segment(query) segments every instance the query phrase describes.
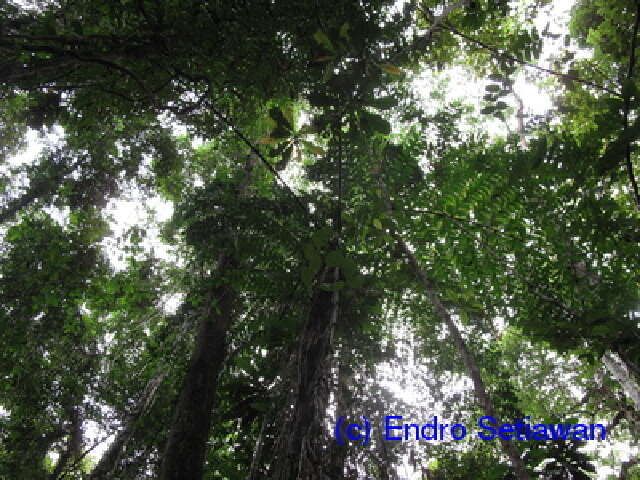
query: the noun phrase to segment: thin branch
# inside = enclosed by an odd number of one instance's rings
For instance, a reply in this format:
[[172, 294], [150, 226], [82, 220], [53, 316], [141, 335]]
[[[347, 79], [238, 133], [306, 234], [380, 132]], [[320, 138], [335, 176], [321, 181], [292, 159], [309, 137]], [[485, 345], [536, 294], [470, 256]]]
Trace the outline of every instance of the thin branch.
[[[284, 180], [262, 153], [244, 134], [241, 129], [236, 126], [233, 121], [217, 109], [212, 104], [208, 106], [212, 112], [237, 135], [261, 161], [274, 176], [285, 188], [308, 218], [309, 213], [306, 207], [288, 184]], [[177, 73], [193, 83], [197, 83], [204, 82], [207, 86], [207, 90], [202, 96], [198, 104], [208, 96], [212, 89], [212, 85], [210, 79], [202, 75], [194, 76], [181, 70], [175, 69]], [[179, 112], [183, 114], [188, 112]], [[188, 110], [193, 110], [194, 107]]]
[[440, 27], [446, 29], [452, 33], [489, 51], [500, 57], [505, 58], [524, 66], [530, 68], [570, 81], [574, 81], [606, 92], [617, 97], [621, 97], [621, 94], [612, 89], [591, 81], [585, 79], [555, 71], [538, 65], [527, 62], [489, 45], [482, 41], [461, 32], [447, 22], [442, 22]]
[[236, 125], [223, 114], [211, 105], [209, 107], [213, 113], [235, 133], [250, 149], [262, 162], [275, 177], [285, 188], [289, 192], [296, 202], [297, 205], [301, 208], [305, 215], [309, 216], [309, 212], [305, 206], [289, 185], [285, 181], [274, 167], [265, 157], [260, 151], [244, 134]]
[[65, 50], [50, 46], [27, 45], [22, 47], [34, 52], [40, 52], [49, 53], [60, 56], [61, 58], [70, 57], [75, 59], [81, 62], [97, 64], [120, 72], [133, 79], [145, 94], [149, 92], [145, 84], [139, 76], [129, 69], [111, 60], [94, 56], [86, 57], [72, 50]]
[[458, 223], [466, 224], [483, 229], [488, 230], [494, 233], [510, 238], [519, 242], [525, 242], [527, 238], [522, 238], [490, 225], [487, 225], [471, 219], [462, 217], [458, 217], [441, 211], [435, 211], [427, 209], [411, 208], [404, 208], [399, 211], [431, 215], [452, 220]]
[[56, 477], [56, 480], [61, 480], [67, 477], [72, 473], [75, 468], [79, 466], [86, 456], [101, 444], [105, 442], [108, 438], [108, 436], [101, 440], [97, 440], [92, 446], [87, 449], [77, 458], [75, 462], [71, 464], [63, 471], [62, 471], [60, 475]]
[[342, 219], [344, 206], [343, 205], [343, 161], [342, 154], [343, 156], [342, 145], [342, 137], [341, 133], [342, 127], [341, 123], [338, 127], [338, 195], [338, 207], [336, 223], [336, 229], [338, 233], [338, 237], [342, 236], [341, 235], [342, 227]]
[[[539, 298], [560, 308], [563, 314], [570, 319], [579, 318], [579, 315], [552, 294], [548, 294], [540, 290], [539, 286], [530, 277], [522, 275], [515, 270], [512, 265], [495, 253], [494, 248], [492, 248], [481, 239], [473, 238], [478, 241], [485, 253], [495, 261], [507, 269], [507, 273], [522, 281], [529, 288], [531, 293]], [[466, 231], [469, 233], [476, 233], [465, 228], [465, 225], [476, 226], [486, 229], [495, 233], [509, 237], [518, 241], [523, 241], [523, 240], [490, 226], [479, 224], [474, 224], [471, 220], [453, 216], [442, 212], [414, 209], [404, 209], [414, 212], [434, 215], [453, 220], [462, 225], [462, 230]]]

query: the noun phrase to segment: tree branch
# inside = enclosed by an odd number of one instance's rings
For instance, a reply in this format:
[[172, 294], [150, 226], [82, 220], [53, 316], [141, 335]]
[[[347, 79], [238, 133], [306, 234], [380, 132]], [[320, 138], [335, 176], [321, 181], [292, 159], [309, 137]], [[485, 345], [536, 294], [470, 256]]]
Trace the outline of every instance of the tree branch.
[[[635, 178], [631, 156], [631, 147], [630, 142], [627, 142], [625, 149], [625, 160], [627, 173], [631, 185], [632, 195], [635, 202], [636, 209], [640, 212], [640, 195], [637, 182]], [[635, 53], [637, 42], [637, 36], [640, 23], [640, 3], [637, 4], [636, 17], [633, 29], [629, 66], [627, 77], [627, 82], [631, 82], [633, 78], [633, 73], [636, 61]], [[624, 95], [624, 126], [625, 130], [629, 128], [629, 113], [631, 105], [631, 93]]]
[[441, 27], [446, 29], [452, 33], [489, 51], [500, 57], [505, 58], [524, 66], [530, 68], [570, 81], [574, 81], [606, 92], [617, 97], [621, 97], [621, 94], [609, 88], [591, 81], [581, 78], [559, 72], [524, 61], [508, 53], [502, 51], [468, 35], [461, 32], [447, 22], [442, 22]]

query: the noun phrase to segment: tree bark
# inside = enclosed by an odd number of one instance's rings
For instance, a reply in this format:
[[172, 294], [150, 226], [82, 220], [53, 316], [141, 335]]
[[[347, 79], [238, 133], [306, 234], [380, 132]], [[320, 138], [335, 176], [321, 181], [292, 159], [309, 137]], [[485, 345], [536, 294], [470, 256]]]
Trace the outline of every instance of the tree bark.
[[[350, 359], [349, 356], [348, 348], [344, 346], [339, 352], [339, 359], [337, 369], [337, 380], [334, 391], [336, 409], [334, 421], [342, 415], [348, 415], [352, 403], [349, 394], [349, 390], [352, 384], [353, 375], [348, 364]], [[348, 444], [340, 445], [334, 441], [331, 446], [331, 453], [327, 469], [330, 475], [340, 478], [344, 476], [345, 462], [348, 455]], [[344, 439], [346, 425], [342, 424], [341, 434]]]
[[266, 428], [268, 421], [267, 414], [262, 418], [261, 426], [255, 446], [252, 460], [247, 480], [257, 480], [259, 474], [258, 471], [261, 461], [262, 451], [264, 443], [264, 437]]
[[[283, 454], [276, 462], [273, 478], [279, 480], [312, 480], [323, 479], [323, 460], [318, 456], [322, 451], [318, 444], [323, 439], [323, 428], [322, 423], [326, 413], [328, 402], [328, 383], [331, 347], [333, 342], [333, 332], [337, 321], [339, 297], [339, 291], [329, 292], [316, 287], [312, 297], [310, 312], [299, 340], [298, 357], [298, 371], [294, 405], [288, 427], [285, 432]], [[324, 270], [323, 278], [332, 277], [334, 282], [338, 279], [338, 268]]]
[[[226, 353], [227, 339], [227, 332], [231, 324], [236, 293], [230, 285], [223, 285], [215, 288], [210, 297], [210, 303], [200, 321], [195, 344], [186, 376], [183, 383], [163, 456], [159, 480], [179, 480], [183, 479], [198, 480], [202, 477], [207, 444], [213, 413], [213, 408], [216, 396], [218, 376], [222, 368]], [[231, 268], [236, 263], [226, 255], [222, 255], [218, 263], [218, 272]]]
[[81, 455], [83, 437], [82, 426], [82, 416], [79, 406], [69, 408], [69, 434], [65, 450], [60, 455], [52, 473], [48, 476], [50, 480], [57, 480], [65, 470], [70, 460], [79, 458]]
[[623, 360], [616, 354], [612, 352], [606, 352], [602, 357], [602, 361], [608, 371], [621, 385], [627, 396], [632, 402], [636, 411], [640, 412], [640, 387]]
[[[227, 352], [227, 333], [232, 323], [234, 306], [237, 294], [233, 286], [226, 284], [215, 287], [210, 293], [206, 308], [201, 317], [189, 366], [183, 383], [164, 451], [158, 480], [198, 480], [202, 478], [208, 438], [213, 416], [213, 409], [216, 397], [218, 377], [223, 367]], [[253, 170], [257, 163], [256, 155], [250, 154], [247, 159], [244, 177], [238, 186], [237, 196], [241, 197], [245, 195], [251, 182]], [[232, 254], [221, 253], [215, 270], [221, 275], [238, 267], [238, 263]]]

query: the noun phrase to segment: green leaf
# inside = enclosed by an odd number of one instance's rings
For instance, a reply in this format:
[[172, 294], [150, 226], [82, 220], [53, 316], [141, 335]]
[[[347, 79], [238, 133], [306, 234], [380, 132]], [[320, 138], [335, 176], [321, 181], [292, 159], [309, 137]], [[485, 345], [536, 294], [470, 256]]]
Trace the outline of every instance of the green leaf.
[[347, 286], [354, 288], [358, 288], [362, 286], [364, 279], [360, 273], [357, 265], [353, 259], [347, 257], [343, 259], [341, 267], [342, 272], [343, 272]]
[[317, 128], [314, 126], [309, 124], [305, 124], [307, 125], [303, 125], [297, 132], [296, 131], [297, 135], [306, 135], [313, 134], [317, 133]]
[[235, 363], [238, 368], [244, 371], [252, 370], [251, 359], [247, 357], [242, 356], [244, 357], [239, 357], [237, 358]]
[[382, 224], [380, 220], [376, 218], [377, 219], [373, 219], [373, 222], [372, 222], [375, 228], [379, 229], [377, 230], [382, 230], [383, 228]]
[[325, 154], [325, 150], [321, 147], [314, 144], [310, 142], [305, 140], [301, 140], [302, 145], [304, 146], [305, 150], [314, 155], [323, 155]]
[[333, 52], [335, 51], [335, 49], [331, 41], [324, 31], [318, 30], [314, 33], [313, 37], [318, 44], [324, 47]]
[[349, 34], [350, 24], [345, 22], [340, 28], [339, 33], [340, 36], [346, 40], [350, 40]]
[[314, 232], [311, 238], [311, 241], [315, 247], [319, 250], [327, 245], [328, 245], [331, 235], [331, 230], [327, 227], [323, 227], [318, 230]]
[[314, 261], [316, 258], [320, 258], [320, 255], [318, 251], [313, 244], [314, 243], [306, 243], [303, 247], [303, 252], [306, 259], [310, 262]]
[[302, 268], [301, 274], [301, 278], [304, 285], [309, 289], [310, 289], [313, 283], [313, 280], [315, 276], [317, 270], [312, 269], [308, 266]]
[[608, 146], [604, 154], [597, 161], [596, 167], [599, 174], [603, 174], [616, 167], [624, 160], [626, 147], [631, 142], [637, 140], [640, 136], [640, 117], [638, 117], [631, 126], [623, 131], [618, 138]]
[[294, 123], [295, 125], [294, 111], [292, 108], [288, 107], [284, 107], [280, 109], [282, 113], [284, 118], [287, 122], [290, 129], [293, 129]]
[[293, 131], [293, 113], [291, 109], [287, 108], [283, 109], [274, 107], [269, 110], [269, 114], [271, 118], [275, 121], [277, 125], [275, 129], [283, 133], [280, 135], [273, 133], [270, 135], [273, 137], [285, 137], [287, 133]]

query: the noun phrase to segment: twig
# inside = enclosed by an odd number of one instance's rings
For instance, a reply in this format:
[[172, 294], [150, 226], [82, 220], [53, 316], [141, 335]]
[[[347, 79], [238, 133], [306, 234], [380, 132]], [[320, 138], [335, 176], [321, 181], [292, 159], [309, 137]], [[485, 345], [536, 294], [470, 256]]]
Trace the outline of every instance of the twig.
[[210, 104], [211, 111], [224, 123], [249, 147], [251, 151], [259, 157], [262, 162], [268, 169], [293, 197], [297, 204], [307, 216], [309, 216], [309, 212], [300, 199], [280, 175], [274, 167], [264, 156], [260, 151], [244, 134], [237, 126], [223, 114]]
[[[274, 167], [265, 157], [262, 153], [244, 134], [241, 129], [236, 126], [233, 121], [217, 109], [211, 104], [209, 108], [223, 123], [229, 127], [236, 136], [238, 136], [261, 161], [274, 176], [285, 188], [295, 200], [298, 205], [308, 218], [309, 212], [305, 206], [289, 185], [287, 184]], [[207, 86], [207, 90], [201, 97], [198, 103], [198, 106], [212, 90], [212, 85], [210, 80], [204, 76], [194, 76], [176, 68], [176, 73], [180, 74], [188, 80], [194, 83], [204, 82]], [[180, 112], [180, 114], [188, 113], [193, 110], [188, 108], [188, 112]]]
[[493, 53], [499, 57], [503, 57], [526, 67], [532, 68], [543, 72], [569, 81], [573, 81], [587, 85], [611, 94], [617, 97], [621, 97], [621, 94], [612, 89], [591, 81], [571, 75], [562, 73], [557, 71], [524, 61], [508, 53], [501, 51], [497, 48], [491, 46], [480, 40], [474, 38], [461, 32], [447, 22], [443, 22], [440, 26], [468, 41], [473, 43]]

